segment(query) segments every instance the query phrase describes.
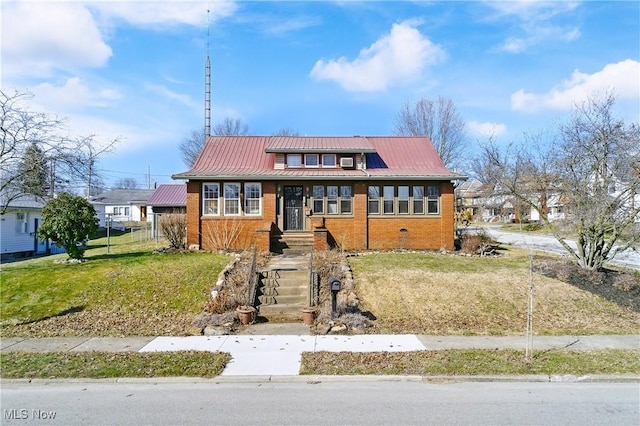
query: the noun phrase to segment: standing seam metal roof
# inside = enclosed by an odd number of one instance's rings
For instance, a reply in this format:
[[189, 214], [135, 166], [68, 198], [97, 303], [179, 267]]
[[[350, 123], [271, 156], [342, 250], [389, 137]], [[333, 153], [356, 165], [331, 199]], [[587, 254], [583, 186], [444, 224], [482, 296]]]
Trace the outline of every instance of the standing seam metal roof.
[[[303, 178], [321, 177], [348, 178], [386, 177], [401, 178], [430, 177], [446, 179], [465, 178], [461, 174], [452, 172], [445, 167], [429, 139], [425, 137], [328, 137], [324, 138], [310, 137], [238, 136], [211, 136], [191, 170], [172, 176], [178, 179], [206, 179], [219, 177], [258, 178], [296, 177]], [[353, 154], [360, 154], [368, 145], [374, 149], [366, 152], [367, 170], [334, 168], [296, 168], [274, 169], [275, 152], [304, 152], [313, 153], [330, 146], [336, 149], [340, 147]], [[349, 149], [349, 141], [356, 141]]]

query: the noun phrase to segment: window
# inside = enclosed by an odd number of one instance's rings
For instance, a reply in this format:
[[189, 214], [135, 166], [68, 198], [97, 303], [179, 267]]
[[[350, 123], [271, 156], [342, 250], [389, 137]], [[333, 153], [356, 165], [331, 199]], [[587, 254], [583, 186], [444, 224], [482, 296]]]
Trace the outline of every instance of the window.
[[262, 198], [261, 189], [261, 183], [245, 183], [245, 214], [250, 215], [261, 215], [261, 202]]
[[413, 214], [424, 214], [424, 186], [413, 186]]
[[232, 216], [240, 214], [240, 183], [224, 183], [224, 214]]
[[427, 214], [439, 214], [439, 202], [440, 190], [439, 186], [427, 186]]
[[340, 186], [340, 214], [348, 214], [352, 213], [352, 186]]
[[212, 183], [208, 184], [203, 184], [203, 215], [219, 215], [219, 205], [220, 187], [218, 183]]
[[319, 165], [319, 155], [317, 154], [305, 154], [305, 166], [308, 167], [318, 167]]
[[121, 207], [113, 207], [113, 214], [116, 216], [129, 216], [129, 207], [123, 207], [119, 206]]
[[326, 186], [327, 198], [327, 214], [338, 214], [338, 186]]
[[394, 214], [394, 186], [383, 186], [383, 206], [385, 214]]
[[287, 154], [287, 166], [290, 167], [301, 167], [302, 163], [302, 158], [301, 154]]
[[398, 214], [409, 214], [409, 186], [398, 186]]
[[28, 229], [28, 217], [27, 213], [22, 212], [18, 212], [17, 214], [16, 212], [16, 233], [27, 233]]
[[377, 186], [368, 186], [368, 210], [369, 214], [380, 214], [380, 209], [379, 205], [380, 201], [380, 187], [376, 185]]
[[313, 212], [318, 214], [324, 213], [324, 186], [320, 185], [313, 185]]
[[323, 154], [322, 157], [322, 163], [323, 167], [335, 167], [336, 165], [336, 155], [334, 154]]

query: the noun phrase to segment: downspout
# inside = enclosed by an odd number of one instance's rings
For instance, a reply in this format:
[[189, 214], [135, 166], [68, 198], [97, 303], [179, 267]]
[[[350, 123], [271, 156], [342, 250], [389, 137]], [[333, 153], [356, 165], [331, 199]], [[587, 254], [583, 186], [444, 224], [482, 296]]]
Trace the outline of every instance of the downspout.
[[[365, 226], [365, 249], [369, 250], [369, 242], [368, 238], [369, 232], [368, 207], [368, 187], [367, 185], [365, 195]], [[366, 167], [366, 161], [363, 162], [362, 159], [366, 158], [364, 152], [361, 155], [361, 166], [360, 170], [366, 175], [368, 181], [372, 176], [367, 172]]]

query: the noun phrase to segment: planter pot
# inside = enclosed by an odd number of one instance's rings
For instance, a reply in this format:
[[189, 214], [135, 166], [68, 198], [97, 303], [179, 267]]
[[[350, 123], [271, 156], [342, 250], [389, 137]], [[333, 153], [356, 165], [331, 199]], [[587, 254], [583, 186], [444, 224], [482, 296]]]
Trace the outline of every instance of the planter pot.
[[238, 318], [243, 325], [247, 325], [253, 322], [254, 320], [255, 309], [250, 307], [237, 307], [236, 311]]
[[309, 325], [313, 325], [315, 320], [316, 313], [316, 309], [314, 308], [308, 307], [302, 309], [302, 315], [304, 324]]

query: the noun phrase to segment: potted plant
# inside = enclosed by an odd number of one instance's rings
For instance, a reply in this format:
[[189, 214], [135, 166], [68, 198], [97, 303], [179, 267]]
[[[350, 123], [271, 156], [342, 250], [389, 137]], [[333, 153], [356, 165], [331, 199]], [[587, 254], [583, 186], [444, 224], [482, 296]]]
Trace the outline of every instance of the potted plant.
[[304, 324], [309, 325], [313, 325], [315, 320], [316, 314], [317, 311], [315, 307], [306, 307], [302, 308], [302, 315]]
[[238, 318], [243, 325], [247, 325], [253, 322], [255, 313], [255, 308], [245, 305], [241, 305], [236, 308], [236, 311]]

